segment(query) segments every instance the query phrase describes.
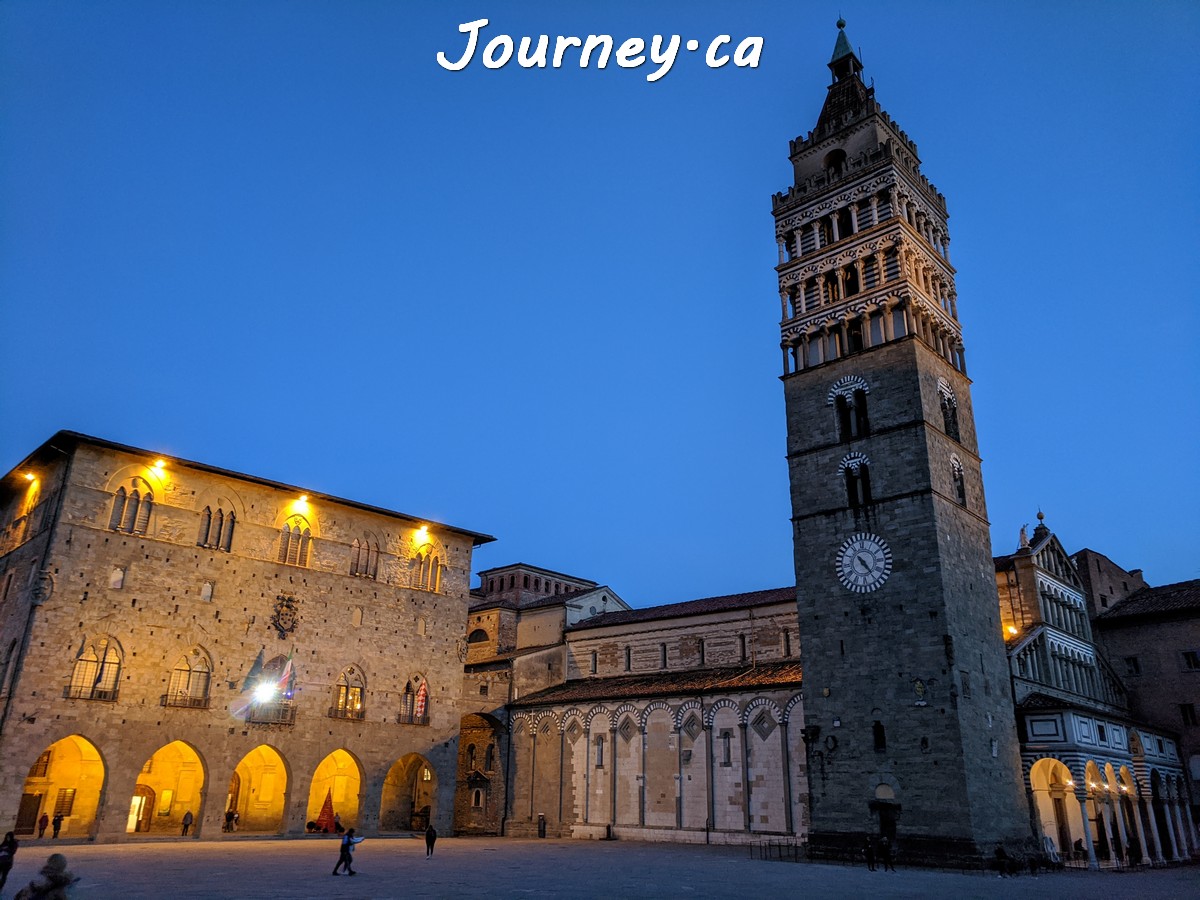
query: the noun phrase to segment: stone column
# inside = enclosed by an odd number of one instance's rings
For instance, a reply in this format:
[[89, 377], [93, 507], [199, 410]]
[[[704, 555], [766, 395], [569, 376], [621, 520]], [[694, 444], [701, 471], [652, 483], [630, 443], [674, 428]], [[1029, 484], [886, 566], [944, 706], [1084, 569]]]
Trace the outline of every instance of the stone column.
[[796, 303], [795, 310], [797, 314], [807, 311], [807, 301], [805, 285], [805, 281], [802, 279], [796, 283]]
[[646, 766], [647, 736], [644, 730], [641, 733], [641, 740], [640, 781], [638, 795], [638, 820], [640, 828], [645, 826], [645, 805], [646, 783]]
[[839, 241], [840, 237], [837, 211], [835, 210], [829, 217], [831, 225], [832, 242], [835, 243]]
[[537, 782], [536, 775], [536, 767], [538, 734], [539, 730], [537, 721], [531, 719], [531, 745], [530, 762], [529, 785], [529, 820], [533, 822], [535, 817], [534, 806], [534, 794]]
[[750, 833], [752, 829], [751, 800], [751, 787], [749, 777], [749, 743], [746, 723], [740, 721], [739, 725], [742, 754], [743, 804], [744, 827], [746, 832]]
[[878, 194], [872, 193], [870, 200], [871, 222], [872, 226], [877, 225], [879, 221], [878, 208]]
[[790, 374], [789, 365], [789, 359], [788, 357], [790, 345], [785, 342], [781, 343], [781, 348], [783, 359], [783, 374], [786, 375]]
[[[714, 765], [713, 746], [713, 725], [707, 722], [704, 726], [707, 748], [706, 780], [707, 830], [715, 827], [714, 782], [714, 774], [713, 769]], [[701, 713], [703, 718], [703, 707]]]
[[785, 235], [781, 237], [777, 237], [778, 255], [778, 262], [781, 264], [787, 261], [788, 258], [785, 253], [787, 242], [787, 236]]
[[565, 752], [567, 744], [565, 734], [565, 729], [560, 727], [559, 732], [560, 742], [559, 753], [558, 801], [558, 822], [560, 829], [564, 822], [564, 800], [565, 768]]
[[1182, 801], [1177, 797], [1169, 806], [1169, 810], [1173, 815], [1173, 825], [1175, 829], [1177, 850], [1177, 858], [1184, 861], [1190, 857], [1190, 853], [1183, 823], [1183, 817], [1181, 813]]
[[848, 208], [850, 213], [851, 225], [851, 234], [856, 233], [861, 230], [859, 226], [858, 215], [857, 202], [852, 202]]
[[610, 726], [609, 732], [610, 736], [610, 758], [611, 762], [610, 785], [610, 823], [615, 827], [617, 823], [617, 786], [618, 782], [617, 773], [617, 745], [616, 741], [617, 733], [615, 720]]
[[822, 247], [821, 236], [821, 232], [819, 222], [815, 220], [811, 223], [813, 228], [814, 250], [818, 250]]
[[1141, 850], [1142, 857], [1149, 860], [1149, 852], [1141, 819], [1139, 807], [1139, 798], [1135, 795], [1126, 795], [1128, 799], [1133, 825], [1134, 834]]
[[1157, 862], [1165, 864], [1166, 860], [1166, 855], [1164, 852], [1164, 845], [1156, 818], [1153, 798], [1152, 795], [1145, 803], [1146, 817], [1150, 824], [1155, 846], [1154, 857]]
[[1077, 793], [1076, 796], [1081, 808], [1082, 821], [1089, 868], [1097, 871], [1099, 867], [1091, 831], [1091, 819], [1087, 808], [1088, 802], [1086, 793], [1081, 795]]
[[1119, 794], [1111, 796], [1112, 817], [1115, 823], [1114, 833], [1119, 837], [1122, 858], [1128, 859], [1128, 838], [1125, 826], [1123, 812], [1120, 807], [1120, 796]]
[[780, 727], [781, 734], [784, 787], [785, 821], [785, 831], [789, 834], [795, 834], [793, 807], [793, 796], [791, 778], [791, 770], [790, 751], [788, 733], [788, 723], [785, 717]]
[[676, 786], [676, 829], [683, 829], [683, 789], [685, 782], [683, 776], [683, 764], [682, 731], [677, 731], [676, 735], [677, 743], [677, 772], [675, 776]]
[[587, 743], [585, 747], [584, 772], [584, 793], [583, 822], [586, 824], [590, 822], [590, 799], [591, 793], [590, 788], [591, 774], [594, 763], [592, 758], [593, 748], [593, 737], [590, 722], [585, 731], [584, 738]]
[[868, 349], [873, 345], [871, 331], [871, 312], [868, 310], [861, 315], [863, 343], [864, 349]]

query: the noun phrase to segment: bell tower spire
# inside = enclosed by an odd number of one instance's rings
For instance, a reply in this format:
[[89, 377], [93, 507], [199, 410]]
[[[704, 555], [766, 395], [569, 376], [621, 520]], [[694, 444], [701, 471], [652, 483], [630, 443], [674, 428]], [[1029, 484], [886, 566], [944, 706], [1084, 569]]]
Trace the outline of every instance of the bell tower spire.
[[846, 24], [844, 19], [840, 18], [837, 22], [838, 34], [832, 58], [828, 65], [834, 76], [835, 83], [853, 77], [859, 77], [863, 67], [861, 62], [854, 52], [844, 31]]
[[813, 857], [854, 858], [869, 834], [902, 842], [907, 858], [934, 864], [978, 864], [1000, 841], [1019, 840], [1029, 832], [979, 459], [949, 245], [945, 199], [922, 173], [916, 145], [879, 105], [839, 20], [829, 86], [814, 130], [790, 142], [793, 184], [772, 198], [776, 229], [795, 564], [804, 682], [804, 732], [811, 790], [809, 849]]

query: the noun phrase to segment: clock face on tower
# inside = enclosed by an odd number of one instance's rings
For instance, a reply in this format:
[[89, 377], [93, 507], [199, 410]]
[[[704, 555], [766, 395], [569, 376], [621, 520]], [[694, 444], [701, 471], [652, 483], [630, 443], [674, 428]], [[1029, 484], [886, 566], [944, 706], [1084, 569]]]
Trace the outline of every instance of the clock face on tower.
[[859, 593], [874, 591], [883, 585], [890, 573], [892, 566], [892, 554], [886, 542], [881, 538], [870, 533], [861, 532], [853, 535], [842, 543], [837, 553], [836, 563], [839, 580], [847, 589]]

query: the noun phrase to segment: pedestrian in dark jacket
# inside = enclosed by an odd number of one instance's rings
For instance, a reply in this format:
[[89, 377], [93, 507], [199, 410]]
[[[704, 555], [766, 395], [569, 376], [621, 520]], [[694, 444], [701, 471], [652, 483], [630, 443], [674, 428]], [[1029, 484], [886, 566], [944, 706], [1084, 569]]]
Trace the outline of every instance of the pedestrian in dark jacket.
[[335, 876], [340, 874], [339, 869], [344, 868], [347, 873], [352, 876], [356, 874], [352, 867], [352, 856], [355, 846], [365, 839], [355, 836], [355, 829], [351, 828], [341, 837], [338, 860], [331, 874]]
[[893, 863], [893, 848], [890, 839], [885, 835], [879, 839], [879, 857], [885, 872], [889, 871], [896, 872]]
[[38, 832], [37, 836], [39, 839], [43, 838], [45, 831], [49, 825], [51, 818], [44, 812], [38, 821]]
[[425, 832], [425, 839], [427, 852], [426, 857], [428, 859], [432, 857], [437, 837], [437, 832], [431, 822]]
[[873, 836], [867, 836], [863, 850], [867, 866], [869, 871], [876, 871], [876, 856], [874, 840]]
[[60, 813], [56, 813], [52, 820], [52, 838], [57, 839], [59, 836], [63, 821], [64, 821], [64, 816]]
[[187, 836], [190, 829], [194, 821], [194, 816], [190, 809], [187, 810], [182, 818], [182, 836]]
[[12, 866], [19, 843], [16, 839], [13, 832], [9, 831], [5, 835], [3, 840], [0, 844], [0, 890], [3, 889]]

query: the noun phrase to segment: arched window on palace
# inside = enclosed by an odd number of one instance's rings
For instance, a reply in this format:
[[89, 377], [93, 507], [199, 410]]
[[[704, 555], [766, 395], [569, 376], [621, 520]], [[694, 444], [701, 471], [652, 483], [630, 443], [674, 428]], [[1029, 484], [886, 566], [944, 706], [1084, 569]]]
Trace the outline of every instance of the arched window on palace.
[[365, 687], [365, 680], [360, 669], [355, 666], [350, 666], [342, 671], [335, 686], [334, 697], [334, 704], [328, 715], [335, 718], [363, 719], [365, 715], [364, 701]]
[[351, 556], [350, 575], [377, 579], [379, 550], [378, 543], [365, 537], [361, 540], [356, 538], [351, 545]]
[[874, 750], [881, 753], [886, 751], [886, 739], [885, 728], [881, 721], [877, 720], [873, 722], [873, 730]]
[[122, 654], [116, 642], [109, 637], [104, 636], [87, 645], [75, 660], [70, 683], [67, 688], [65, 696], [69, 698], [110, 701], [117, 699], [122, 661]]
[[417, 555], [417, 589], [440, 594], [442, 570], [441, 558], [436, 555], [431, 547], [426, 547]]
[[467, 765], [468, 770], [474, 770], [476, 763], [476, 749], [474, 744], [469, 744], [466, 749]]
[[210, 506], [206, 506], [201, 513], [201, 521], [196, 545], [224, 552], [230, 551], [236, 520], [236, 516], [232, 510], [227, 513], [220, 507], [214, 512]]
[[209, 695], [212, 665], [207, 655], [200, 647], [193, 647], [189, 652], [180, 657], [172, 669], [167, 692], [162, 699], [162, 705], [170, 707], [207, 708], [209, 704]]
[[483, 629], [475, 629], [469, 633], [467, 639], [468, 643], [484, 643], [488, 641], [489, 637], [487, 632]]
[[947, 435], [956, 441], [960, 440], [960, 432], [958, 418], [958, 409], [956, 397], [952, 388], [945, 378], [941, 378], [938, 382], [938, 387], [944, 430]]
[[429, 697], [428, 682], [419, 676], [407, 681], [401, 697], [401, 706], [398, 720], [400, 724], [427, 725], [429, 721], [428, 710]]
[[484, 767], [484, 771], [489, 772], [493, 771], [495, 767], [495, 744], [489, 743], [486, 749]]
[[967, 507], [967, 501], [963, 468], [960, 459], [955, 455], [951, 455], [951, 461], [952, 475], [954, 486], [956, 500], [963, 507]]
[[278, 562], [303, 567], [307, 566], [312, 539], [311, 528], [303, 516], [293, 515], [287, 521], [281, 530], [280, 542], [278, 556]]
[[119, 487], [115, 493], [110, 517], [109, 528], [113, 530], [131, 534], [144, 534], [147, 530], [154, 503], [153, 494], [148, 482], [139, 477], [133, 479], [126, 485]]

